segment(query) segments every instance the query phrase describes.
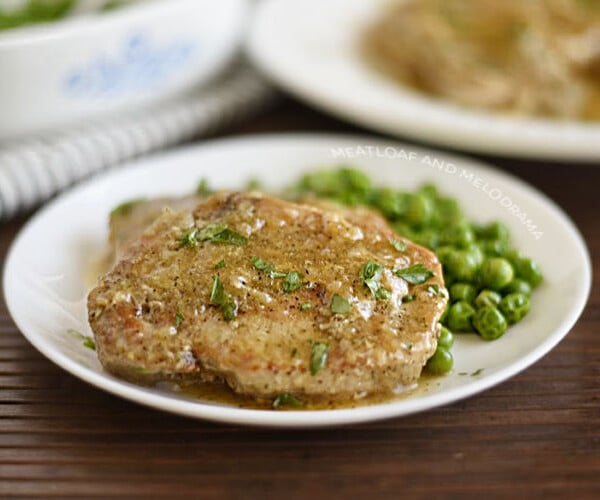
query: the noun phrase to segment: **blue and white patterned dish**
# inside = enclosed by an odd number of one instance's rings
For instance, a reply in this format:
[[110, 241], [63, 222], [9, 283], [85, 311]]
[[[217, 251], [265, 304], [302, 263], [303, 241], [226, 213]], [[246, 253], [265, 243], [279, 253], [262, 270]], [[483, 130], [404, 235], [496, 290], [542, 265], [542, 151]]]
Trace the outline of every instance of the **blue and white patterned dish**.
[[0, 141], [58, 127], [104, 114], [132, 110], [172, 97], [208, 80], [226, 65], [238, 47], [248, 9], [248, 0], [147, 0], [125, 8], [101, 14], [71, 17], [48, 24], [19, 28], [0, 33]]

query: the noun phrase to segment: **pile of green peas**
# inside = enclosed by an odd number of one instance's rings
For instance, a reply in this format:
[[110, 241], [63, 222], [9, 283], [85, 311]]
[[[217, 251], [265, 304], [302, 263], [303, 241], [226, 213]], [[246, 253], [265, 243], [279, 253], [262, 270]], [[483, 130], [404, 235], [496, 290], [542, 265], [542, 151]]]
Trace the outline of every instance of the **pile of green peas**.
[[380, 211], [392, 225], [397, 233], [434, 251], [442, 264], [446, 286], [449, 292], [449, 304], [441, 319], [442, 326], [437, 349], [426, 365], [428, 371], [435, 374], [447, 373], [452, 369], [453, 359], [450, 349], [454, 343], [453, 332], [474, 332], [487, 342], [503, 336], [509, 326], [522, 320], [529, 312], [532, 291], [543, 281], [542, 271], [536, 262], [512, 247], [508, 228], [500, 222], [479, 225], [468, 220], [463, 213], [457, 200], [441, 194], [433, 184], [425, 184], [412, 193], [373, 186], [368, 176], [356, 169], [343, 167], [338, 169], [317, 171], [304, 176], [292, 190], [295, 195], [309, 194], [329, 198], [348, 205], [367, 205]]

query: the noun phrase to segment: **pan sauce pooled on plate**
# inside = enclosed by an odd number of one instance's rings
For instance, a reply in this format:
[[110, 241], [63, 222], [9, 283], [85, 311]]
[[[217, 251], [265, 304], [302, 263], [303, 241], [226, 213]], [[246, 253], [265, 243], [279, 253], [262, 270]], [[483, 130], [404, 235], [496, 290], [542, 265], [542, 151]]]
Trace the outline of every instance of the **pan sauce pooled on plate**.
[[88, 296], [89, 321], [94, 331], [99, 359], [108, 371], [136, 382], [151, 383], [162, 380], [224, 382], [239, 394], [261, 399], [313, 401], [324, 399], [341, 402], [373, 395], [388, 394], [415, 383], [428, 359], [436, 352], [440, 317], [446, 306], [448, 293], [432, 293], [432, 288], [445, 292], [441, 266], [432, 252], [397, 236], [380, 216], [366, 209], [335, 209], [334, 205], [317, 207], [285, 201], [256, 193], [221, 192], [196, 202], [180, 211], [165, 210], [142, 235], [119, 250], [120, 260]]
[[403, 0], [394, 2], [368, 30], [364, 39], [365, 56], [378, 68], [403, 83], [429, 94], [445, 98], [462, 105], [533, 116], [590, 120], [600, 120], [600, 3], [596, 0]]

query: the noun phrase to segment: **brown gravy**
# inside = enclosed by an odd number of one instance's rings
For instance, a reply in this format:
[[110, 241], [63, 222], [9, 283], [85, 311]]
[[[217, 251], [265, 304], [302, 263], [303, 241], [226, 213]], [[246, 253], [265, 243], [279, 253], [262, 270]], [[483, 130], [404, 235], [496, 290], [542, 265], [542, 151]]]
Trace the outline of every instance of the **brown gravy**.
[[414, 386], [406, 388], [398, 394], [379, 394], [347, 401], [338, 401], [324, 400], [304, 402], [301, 406], [290, 405], [273, 408], [272, 400], [258, 399], [248, 396], [236, 394], [226, 384], [216, 383], [201, 383], [187, 384], [159, 383], [156, 387], [169, 393], [174, 393], [196, 401], [204, 403], [217, 404], [230, 407], [249, 409], [281, 411], [309, 411], [343, 409], [349, 409], [372, 405], [395, 402], [427, 392], [435, 384], [439, 377], [424, 373]]

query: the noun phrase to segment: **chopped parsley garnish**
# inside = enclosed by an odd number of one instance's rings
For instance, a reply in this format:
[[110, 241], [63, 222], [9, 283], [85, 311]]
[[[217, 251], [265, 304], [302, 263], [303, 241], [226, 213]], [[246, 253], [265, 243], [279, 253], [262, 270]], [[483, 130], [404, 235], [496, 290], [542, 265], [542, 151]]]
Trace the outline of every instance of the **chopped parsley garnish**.
[[351, 305], [347, 299], [337, 294], [334, 294], [331, 303], [330, 308], [333, 313], [338, 314], [346, 314], [350, 313], [351, 309]]
[[380, 286], [377, 291], [374, 298], [379, 299], [388, 300], [391, 298], [392, 294], [390, 291], [382, 286]]
[[206, 178], [202, 178], [198, 184], [196, 189], [195, 192], [196, 195], [201, 196], [208, 195], [212, 193], [213, 191], [209, 186], [208, 180]]
[[278, 271], [276, 271], [273, 265], [266, 262], [262, 259], [258, 257], [254, 257], [250, 259], [255, 268], [260, 271], [267, 273], [271, 279], [279, 278], [283, 278], [287, 276], [287, 273]]
[[210, 304], [212, 305], [219, 306], [225, 320], [230, 321], [234, 319], [237, 315], [238, 309], [238, 304], [230, 295], [225, 293], [223, 284], [217, 275], [213, 276], [213, 280], [210, 297]]
[[406, 243], [403, 243], [405, 242], [398, 240], [393, 239], [389, 240], [390, 244], [397, 250], [400, 252], [402, 252], [406, 251], [407, 247]]
[[214, 243], [230, 244], [237, 246], [244, 246], [247, 242], [247, 238], [231, 229], [226, 224], [218, 223], [210, 224], [199, 230], [196, 236], [197, 241], [210, 241]]
[[378, 282], [383, 270], [383, 266], [370, 260], [362, 266], [360, 272], [360, 276], [364, 283], [370, 290], [374, 296], [375, 296], [380, 284]]
[[282, 284], [283, 290], [288, 293], [292, 292], [304, 286], [305, 284], [301, 279], [301, 274], [296, 271], [285, 272], [277, 271], [273, 265], [265, 261], [259, 257], [252, 257], [250, 260], [255, 268], [262, 272], [265, 272], [271, 279], [285, 278]]
[[423, 284], [430, 278], [435, 275], [431, 270], [427, 268], [421, 263], [416, 264], [404, 269], [399, 269], [394, 271], [395, 275], [402, 278], [409, 283], [414, 285], [419, 284]]
[[177, 310], [175, 317], [174, 325], [176, 328], [180, 326], [184, 320], [185, 319], [184, 316], [180, 310]]
[[96, 345], [94, 340], [90, 337], [84, 337], [83, 341], [83, 345], [88, 348], [92, 350], [96, 350]]
[[220, 306], [224, 319], [229, 322], [236, 318], [238, 311], [238, 306], [237, 302], [229, 297], [229, 300]]
[[92, 350], [96, 350], [96, 345], [94, 339], [85, 335], [78, 331], [73, 329], [67, 329], [67, 333], [76, 337], [80, 339], [81, 339], [83, 345], [88, 348]]
[[276, 409], [282, 406], [293, 406], [298, 407], [303, 405], [302, 401], [301, 401], [292, 395], [286, 393], [276, 396], [272, 402], [272, 408]]
[[291, 357], [293, 358], [297, 355], [298, 351], [297, 348], [293, 348], [291, 352]]
[[196, 237], [198, 232], [198, 228], [194, 228], [190, 230], [184, 233], [184, 234], [180, 240], [180, 243], [182, 247], [186, 247], [195, 246], [197, 243]]
[[415, 294], [411, 294], [404, 296], [402, 300], [402, 303], [406, 303], [414, 301], [416, 298]]
[[226, 264], [224, 260], [220, 260], [214, 267], [214, 270], [218, 270], [222, 269], [226, 267]]
[[137, 199], [132, 199], [122, 203], [117, 206], [110, 211], [110, 217], [114, 216], [127, 215], [132, 210], [134, 206], [146, 200], [145, 198], [135, 198]]
[[227, 224], [221, 223], [212, 223], [207, 225], [198, 231], [197, 236], [197, 241], [204, 241], [209, 240], [211, 241], [228, 228]]
[[430, 285], [427, 290], [429, 294], [434, 295], [442, 296], [442, 297], [446, 295], [443, 289], [438, 286], [440, 285], [434, 284], [434, 285]]
[[324, 343], [317, 342], [312, 345], [311, 353], [310, 366], [310, 372], [313, 376], [317, 374], [326, 364], [328, 356], [329, 350], [329, 345]]
[[283, 282], [282, 287], [285, 293], [289, 293], [294, 291], [304, 286], [304, 283], [302, 282], [300, 273], [296, 271], [292, 271], [287, 273]]
[[262, 259], [258, 257], [252, 257], [250, 260], [256, 269], [260, 270], [261, 271], [269, 272], [273, 269], [273, 265], [269, 264]]
[[302, 303], [300, 307], [301, 310], [303, 311], [311, 309], [311, 307], [312, 307], [310, 303]]
[[383, 287], [379, 282], [384, 268], [379, 264], [370, 260], [362, 266], [360, 272], [360, 276], [363, 281], [364, 285], [368, 287], [374, 297], [378, 299], [389, 299], [391, 296], [391, 292]]
[[226, 244], [238, 246], [244, 246], [247, 242], [247, 238], [229, 228], [226, 224], [220, 223], [212, 223], [201, 229], [193, 228], [184, 234], [180, 241], [182, 246], [196, 246], [199, 242], [208, 241], [219, 244]]
[[360, 275], [363, 280], [371, 279], [376, 277], [381, 274], [383, 270], [383, 266], [370, 260], [362, 266], [360, 271]]
[[222, 283], [218, 276], [214, 275], [213, 280], [212, 287], [210, 297], [210, 305], [222, 305], [225, 301], [225, 297], [224, 288]]

